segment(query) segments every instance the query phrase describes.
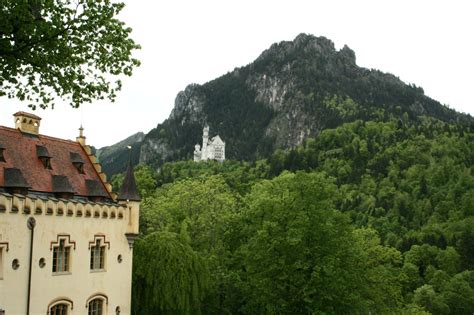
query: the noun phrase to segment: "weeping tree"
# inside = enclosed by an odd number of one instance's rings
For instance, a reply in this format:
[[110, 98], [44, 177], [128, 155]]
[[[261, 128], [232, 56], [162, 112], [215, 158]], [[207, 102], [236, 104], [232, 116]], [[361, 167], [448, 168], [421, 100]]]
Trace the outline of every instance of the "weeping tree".
[[134, 260], [132, 302], [133, 314], [200, 314], [201, 304], [209, 282], [209, 273], [203, 259], [198, 256], [184, 238], [177, 234], [169, 232], [155, 232], [136, 241], [134, 248]]

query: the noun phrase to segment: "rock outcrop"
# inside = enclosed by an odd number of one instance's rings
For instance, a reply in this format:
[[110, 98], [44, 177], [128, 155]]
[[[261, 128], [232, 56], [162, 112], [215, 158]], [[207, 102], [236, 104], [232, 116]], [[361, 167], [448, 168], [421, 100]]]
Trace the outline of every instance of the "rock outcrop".
[[394, 75], [358, 67], [354, 51], [346, 46], [337, 51], [332, 41], [324, 37], [300, 34], [292, 41], [284, 41], [273, 45], [259, 56], [253, 63], [239, 68], [203, 85], [191, 84], [177, 95], [174, 107], [168, 119], [147, 134], [141, 144], [139, 162], [157, 166], [167, 160], [191, 159], [195, 144], [199, 142], [202, 128], [206, 124], [226, 140], [226, 154], [229, 159], [251, 160], [266, 156], [278, 148], [285, 149], [300, 145], [309, 137], [316, 137], [323, 129], [336, 127], [340, 124], [358, 119], [370, 119], [381, 120], [404, 115], [412, 120], [421, 115], [428, 115], [448, 122], [452, 121], [473, 120], [470, 116], [459, 114], [425, 95], [422, 89], [413, 85], [407, 85]]

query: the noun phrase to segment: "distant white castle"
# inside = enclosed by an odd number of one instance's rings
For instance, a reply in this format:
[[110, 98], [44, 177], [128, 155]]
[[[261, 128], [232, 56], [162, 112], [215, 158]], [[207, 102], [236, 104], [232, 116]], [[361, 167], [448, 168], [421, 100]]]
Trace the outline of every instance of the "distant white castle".
[[209, 126], [205, 126], [203, 130], [203, 139], [202, 150], [199, 144], [195, 145], [194, 157], [194, 161], [196, 162], [208, 160], [216, 160], [222, 163], [225, 159], [225, 142], [217, 135], [209, 140]]

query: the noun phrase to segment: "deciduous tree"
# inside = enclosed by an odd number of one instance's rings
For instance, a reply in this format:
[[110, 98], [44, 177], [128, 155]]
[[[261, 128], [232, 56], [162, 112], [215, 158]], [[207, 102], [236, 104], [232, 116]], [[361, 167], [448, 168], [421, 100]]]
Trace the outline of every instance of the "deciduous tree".
[[132, 52], [140, 47], [129, 37], [131, 29], [116, 17], [125, 5], [107, 0], [5, 0], [0, 2], [0, 95], [28, 102], [33, 109], [38, 106], [44, 108], [50, 106], [57, 97], [69, 102], [72, 107], [77, 107], [83, 103], [106, 98], [113, 101], [121, 87], [121, 81], [117, 79], [118, 75], [131, 75], [133, 68], [139, 65], [139, 61], [132, 57]]

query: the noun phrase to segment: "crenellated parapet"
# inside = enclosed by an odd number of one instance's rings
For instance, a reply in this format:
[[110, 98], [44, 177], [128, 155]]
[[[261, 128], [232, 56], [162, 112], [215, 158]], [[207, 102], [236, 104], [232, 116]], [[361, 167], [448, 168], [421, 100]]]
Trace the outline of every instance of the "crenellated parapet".
[[123, 219], [127, 214], [128, 207], [126, 203], [120, 204], [85, 201], [78, 199], [65, 199], [46, 196], [38, 196], [15, 194], [11, 194], [4, 192], [0, 192], [0, 215], [3, 213], [13, 213], [35, 215], [58, 216], [80, 217], [108, 219]]

